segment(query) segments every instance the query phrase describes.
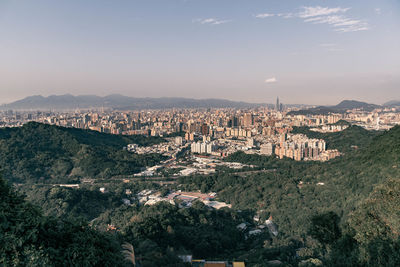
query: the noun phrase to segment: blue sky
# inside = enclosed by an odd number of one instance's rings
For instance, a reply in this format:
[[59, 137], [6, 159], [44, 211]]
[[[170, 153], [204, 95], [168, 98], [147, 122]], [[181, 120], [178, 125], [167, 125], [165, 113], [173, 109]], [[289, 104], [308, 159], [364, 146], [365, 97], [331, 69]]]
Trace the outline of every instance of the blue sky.
[[273, 0], [124, 0], [58, 0], [1, 0], [0, 5], [0, 102], [7, 102], [35, 94], [94, 94], [103, 95], [117, 93], [140, 97], [165, 97], [222, 98], [255, 102], [273, 102], [278, 95], [284, 103], [334, 104], [344, 99], [355, 99], [378, 103], [400, 98], [400, 0], [325, 1]]

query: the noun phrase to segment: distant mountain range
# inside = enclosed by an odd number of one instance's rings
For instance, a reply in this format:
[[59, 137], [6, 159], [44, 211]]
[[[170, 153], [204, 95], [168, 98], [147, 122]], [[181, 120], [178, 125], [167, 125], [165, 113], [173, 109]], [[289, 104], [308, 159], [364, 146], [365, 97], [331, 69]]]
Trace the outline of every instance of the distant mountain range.
[[295, 111], [292, 111], [287, 114], [292, 115], [320, 115], [318, 114], [325, 115], [331, 113], [344, 113], [348, 110], [355, 109], [360, 109], [366, 111], [371, 111], [377, 108], [382, 108], [383, 106], [352, 100], [345, 100], [334, 106], [320, 106], [312, 108]]
[[[102, 97], [94, 95], [80, 95], [76, 96], [69, 94], [63, 95], [51, 95], [47, 97], [39, 95], [30, 96], [20, 100], [11, 103], [0, 105], [0, 110], [56, 110], [54, 111], [81, 109], [104, 108], [127, 110], [154, 109], [179, 108], [250, 108], [262, 106], [275, 107], [271, 104], [259, 103], [251, 103], [240, 101], [234, 101], [222, 99], [197, 99], [173, 97], [151, 98], [140, 98], [124, 96], [125, 95], [114, 94]], [[345, 100], [334, 106], [321, 106], [289, 112], [289, 114], [299, 115], [318, 114], [343, 113], [350, 109], [361, 109], [366, 111], [370, 111], [376, 108], [400, 106], [400, 101], [389, 101], [382, 106], [353, 100]], [[307, 105], [286, 105], [290, 107], [307, 107]]]
[[46, 97], [40, 95], [30, 96], [20, 100], [7, 104], [0, 105], [0, 110], [62, 110], [81, 109], [98, 108], [127, 109], [131, 110], [144, 109], [186, 108], [246, 108], [259, 106], [264, 104], [259, 104], [233, 101], [220, 99], [201, 99], [179, 98], [139, 98], [131, 97], [115, 94], [103, 97], [92, 95], [83, 95], [75, 96], [68, 94], [64, 95], [53, 95]]
[[400, 106], [400, 100], [395, 100], [391, 101], [384, 103], [384, 107], [385, 106], [389, 107]]

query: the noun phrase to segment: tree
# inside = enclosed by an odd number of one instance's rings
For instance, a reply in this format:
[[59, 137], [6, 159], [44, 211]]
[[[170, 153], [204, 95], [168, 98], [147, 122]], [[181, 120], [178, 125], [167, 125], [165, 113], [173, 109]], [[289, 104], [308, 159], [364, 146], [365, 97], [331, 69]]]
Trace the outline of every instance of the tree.
[[312, 217], [311, 222], [311, 226], [309, 230], [309, 234], [314, 238], [321, 242], [323, 244], [331, 244], [340, 238], [341, 232], [339, 225], [340, 217], [335, 213], [331, 211], [330, 212], [319, 214]]
[[124, 256], [125, 260], [133, 264], [133, 266], [136, 266], [136, 259], [134, 249], [131, 243], [125, 242], [122, 246], [123, 250], [122, 252]]
[[121, 266], [123, 263], [123, 257], [119, 250], [119, 243], [113, 235], [96, 231], [83, 221], [66, 220], [43, 216], [40, 210], [36, 207], [24, 200], [22, 195], [18, 194], [6, 184], [4, 180], [0, 178], [0, 265], [5, 266]]

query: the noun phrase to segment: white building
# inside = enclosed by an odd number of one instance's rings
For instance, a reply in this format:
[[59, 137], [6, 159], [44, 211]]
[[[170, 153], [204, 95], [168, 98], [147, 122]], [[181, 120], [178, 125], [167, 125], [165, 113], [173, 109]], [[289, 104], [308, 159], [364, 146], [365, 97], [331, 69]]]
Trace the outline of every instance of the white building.
[[191, 151], [192, 153], [205, 154], [210, 154], [215, 151], [215, 146], [213, 142], [209, 143], [210, 142], [196, 142], [191, 144]]
[[177, 136], [175, 139], [175, 144], [178, 146], [182, 146], [183, 142], [183, 138], [181, 136]]
[[273, 154], [274, 146], [272, 143], [267, 143], [262, 145], [261, 144], [260, 154], [263, 155], [267, 155], [269, 156]]

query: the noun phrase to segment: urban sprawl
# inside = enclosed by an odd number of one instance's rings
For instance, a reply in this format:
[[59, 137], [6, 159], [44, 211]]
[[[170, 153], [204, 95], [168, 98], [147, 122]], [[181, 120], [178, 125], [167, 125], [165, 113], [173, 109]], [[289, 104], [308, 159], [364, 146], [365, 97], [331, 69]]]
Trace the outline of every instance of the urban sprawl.
[[[293, 127], [308, 126], [312, 131], [323, 132], [336, 132], [344, 130], [349, 125], [337, 123], [342, 120], [370, 129], [381, 130], [390, 128], [400, 121], [400, 110], [393, 108], [377, 109], [370, 112], [354, 109], [342, 114], [316, 115], [290, 115], [291, 108], [285, 108], [278, 100], [274, 108], [263, 107], [248, 109], [231, 109], [225, 108], [149, 110], [134, 111], [100, 110], [79, 110], [70, 112], [14, 111], [10, 110], [0, 112], [0, 127], [18, 127], [29, 121], [33, 121], [66, 127], [72, 127], [113, 134], [158, 136], [167, 137], [169, 142], [147, 147], [141, 147], [135, 144], [131, 144], [124, 148], [130, 151], [141, 154], [148, 153], [159, 153], [170, 157], [169, 164], [183, 151], [189, 151], [192, 156], [197, 156], [199, 165], [210, 164], [214, 166], [221, 163], [220, 159], [238, 151], [250, 154], [274, 155], [280, 158], [287, 157], [298, 161], [307, 160], [327, 161], [340, 155], [340, 151], [328, 149], [324, 140], [320, 139], [311, 139], [304, 135], [292, 133]], [[199, 170], [183, 168], [183, 175]], [[213, 168], [205, 168], [204, 172], [211, 172]], [[154, 170], [146, 170], [149, 175]]]

